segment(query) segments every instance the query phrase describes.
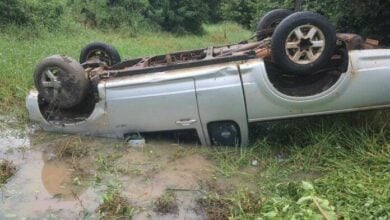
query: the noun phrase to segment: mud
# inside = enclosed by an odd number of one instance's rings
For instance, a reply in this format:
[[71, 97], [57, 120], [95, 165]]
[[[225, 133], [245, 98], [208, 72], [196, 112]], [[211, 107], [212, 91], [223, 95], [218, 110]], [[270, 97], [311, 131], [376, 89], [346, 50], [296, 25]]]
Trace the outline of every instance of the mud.
[[[206, 194], [202, 186], [206, 182], [215, 182], [221, 188], [228, 188], [232, 190], [240, 183], [239, 179], [216, 179], [217, 172], [214, 164], [200, 153], [198, 143], [194, 140], [181, 144], [174, 138], [148, 137], [146, 146], [142, 148], [132, 148], [122, 140], [106, 139], [50, 134], [32, 129], [11, 128], [0, 121], [0, 159], [6, 159], [12, 161], [16, 166], [16, 173], [0, 190], [0, 219], [100, 219], [97, 211], [108, 191], [117, 189], [121, 197], [125, 198], [134, 209], [133, 219], [206, 219], [206, 213], [198, 205], [198, 200]], [[157, 206], [159, 200], [168, 193], [173, 193], [177, 207], [162, 213]], [[255, 172], [252, 167], [243, 173], [250, 176]]]

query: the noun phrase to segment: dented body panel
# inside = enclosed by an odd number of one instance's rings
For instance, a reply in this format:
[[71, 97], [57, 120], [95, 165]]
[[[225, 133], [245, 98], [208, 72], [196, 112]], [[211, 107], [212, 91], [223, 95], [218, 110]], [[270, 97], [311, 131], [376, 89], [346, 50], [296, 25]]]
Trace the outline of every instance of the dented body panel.
[[41, 112], [37, 92], [32, 90], [27, 98], [27, 107], [31, 119], [37, 122], [47, 131], [82, 134], [109, 137], [121, 138], [130, 133], [193, 129], [197, 132], [200, 142], [204, 145], [212, 145], [208, 125], [213, 122], [224, 121], [232, 121], [238, 125], [241, 137], [240, 146], [248, 145], [248, 124], [254, 122], [274, 120], [298, 117], [377, 109], [390, 107], [390, 50], [377, 50], [358, 50], [349, 52], [349, 61], [348, 70], [342, 74], [334, 84], [321, 93], [300, 97], [287, 95], [277, 89], [270, 80], [266, 68], [266, 64], [262, 58], [256, 58], [182, 69], [177, 69], [101, 80], [97, 85], [99, 98], [91, 115], [77, 123], [71, 123], [46, 121]]

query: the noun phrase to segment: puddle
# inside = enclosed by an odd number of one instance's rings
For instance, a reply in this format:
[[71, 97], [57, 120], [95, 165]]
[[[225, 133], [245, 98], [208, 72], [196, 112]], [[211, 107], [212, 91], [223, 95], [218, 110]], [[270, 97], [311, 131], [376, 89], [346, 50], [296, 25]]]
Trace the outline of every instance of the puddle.
[[[0, 140], [0, 159], [12, 160], [17, 168], [16, 176], [11, 177], [1, 190], [0, 204], [0, 219], [99, 219], [96, 211], [107, 188], [114, 182], [121, 186], [120, 194], [129, 201], [136, 210], [134, 219], [148, 219], [152, 218], [165, 219], [205, 219], [197, 210], [197, 198], [202, 195], [199, 191], [199, 184], [201, 180], [210, 179], [213, 173], [213, 165], [203, 157], [196, 153], [197, 144], [178, 145], [176, 140], [167, 141], [158, 139], [149, 141], [145, 147], [139, 149], [131, 148], [120, 140], [85, 138], [71, 136], [47, 134], [40, 132], [31, 133], [26, 131], [1, 127]], [[154, 211], [154, 202], [167, 190], [173, 191], [177, 197], [178, 211], [174, 213], [162, 214]], [[66, 154], [68, 146], [77, 146], [77, 142], [81, 144], [79, 147], [88, 149], [88, 154], [80, 156], [72, 153]]]
[[[8, 159], [13, 161], [17, 168], [16, 174], [0, 189], [0, 219], [99, 219], [97, 209], [102, 202], [102, 198], [112, 186], [118, 186], [122, 197], [126, 198], [135, 210], [134, 219], [206, 219], [205, 214], [201, 211], [197, 202], [204, 195], [202, 191], [202, 184], [215, 179], [216, 170], [214, 164], [199, 153], [199, 147], [197, 141], [181, 144], [175, 139], [162, 139], [158, 137], [147, 138], [147, 145], [142, 148], [131, 148], [121, 140], [105, 139], [50, 134], [12, 129], [0, 126], [1, 131], [0, 140], [0, 159]], [[166, 192], [174, 193], [178, 207], [174, 213], [162, 214], [155, 210], [155, 202]], [[239, 180], [231, 179], [233, 185], [238, 184]], [[220, 186], [227, 186], [222, 179]]]

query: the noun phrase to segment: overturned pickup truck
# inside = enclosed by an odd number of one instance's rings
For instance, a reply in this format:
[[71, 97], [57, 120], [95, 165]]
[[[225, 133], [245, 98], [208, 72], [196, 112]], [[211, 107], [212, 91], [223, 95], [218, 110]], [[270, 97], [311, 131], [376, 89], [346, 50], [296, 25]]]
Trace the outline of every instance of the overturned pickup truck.
[[101, 43], [91, 43], [82, 50], [79, 63], [68, 57], [57, 55], [46, 58], [36, 68], [34, 77], [36, 89], [31, 91], [27, 98], [27, 106], [31, 120], [38, 122], [45, 131], [83, 134], [119, 138], [123, 138], [134, 133], [183, 130], [195, 130], [201, 143], [205, 145], [226, 145], [243, 146], [248, 143], [248, 124], [257, 122], [298, 117], [377, 109], [390, 107], [390, 49], [380, 49], [375, 40], [364, 40], [357, 35], [347, 34], [336, 34], [334, 27], [322, 16], [309, 12], [293, 12], [278, 9], [269, 13], [261, 19], [257, 33], [257, 41], [248, 42], [136, 59], [122, 61], [117, 51], [111, 46]]

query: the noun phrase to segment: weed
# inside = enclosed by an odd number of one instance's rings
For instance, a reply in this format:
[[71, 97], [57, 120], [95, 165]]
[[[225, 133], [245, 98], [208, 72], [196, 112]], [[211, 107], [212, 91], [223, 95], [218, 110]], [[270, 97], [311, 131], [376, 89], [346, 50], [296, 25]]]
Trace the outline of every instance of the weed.
[[229, 219], [231, 202], [225, 198], [221, 197], [217, 194], [218, 195], [209, 195], [202, 198], [198, 200], [198, 204], [199, 204], [201, 210], [206, 214], [207, 218], [207, 219], [214, 220], [225, 220]]
[[277, 219], [303, 218], [310, 219], [389, 219], [390, 183], [390, 147], [389, 142], [390, 134], [389, 111], [378, 112], [284, 121], [271, 124], [268, 133], [263, 134], [251, 148], [243, 149], [217, 149], [203, 152], [216, 162], [219, 173], [226, 177], [238, 176], [242, 170], [249, 166], [251, 160], [256, 159], [259, 163], [259, 168], [257, 173], [251, 177], [253, 181], [258, 183], [256, 193], [247, 194], [242, 188], [235, 193], [209, 192], [209, 196], [201, 203], [210, 217], [216, 216], [220, 219], [227, 217], [238, 219], [272, 218]]
[[79, 159], [84, 157], [88, 155], [88, 148], [84, 146], [83, 147], [82, 141], [80, 137], [74, 138], [76, 137], [72, 137], [61, 141], [59, 143], [55, 144], [55, 153], [57, 157], [57, 158], [61, 159], [65, 157], [70, 157], [75, 159]]
[[163, 195], [156, 200], [154, 204], [155, 206], [154, 210], [159, 213], [165, 214], [172, 213], [176, 213], [179, 211], [178, 208], [177, 199], [175, 193], [171, 191], [166, 191]]
[[97, 212], [101, 215], [103, 219], [130, 219], [133, 215], [135, 211], [135, 208], [131, 206], [127, 199], [121, 196], [119, 191], [120, 187], [121, 186], [115, 185], [109, 185], [108, 188], [107, 192], [102, 196], [102, 204], [98, 207]]
[[9, 178], [13, 176], [16, 172], [16, 167], [13, 163], [12, 161], [5, 160], [1, 160], [3, 161], [0, 161], [0, 185], [2, 185], [6, 183]]

